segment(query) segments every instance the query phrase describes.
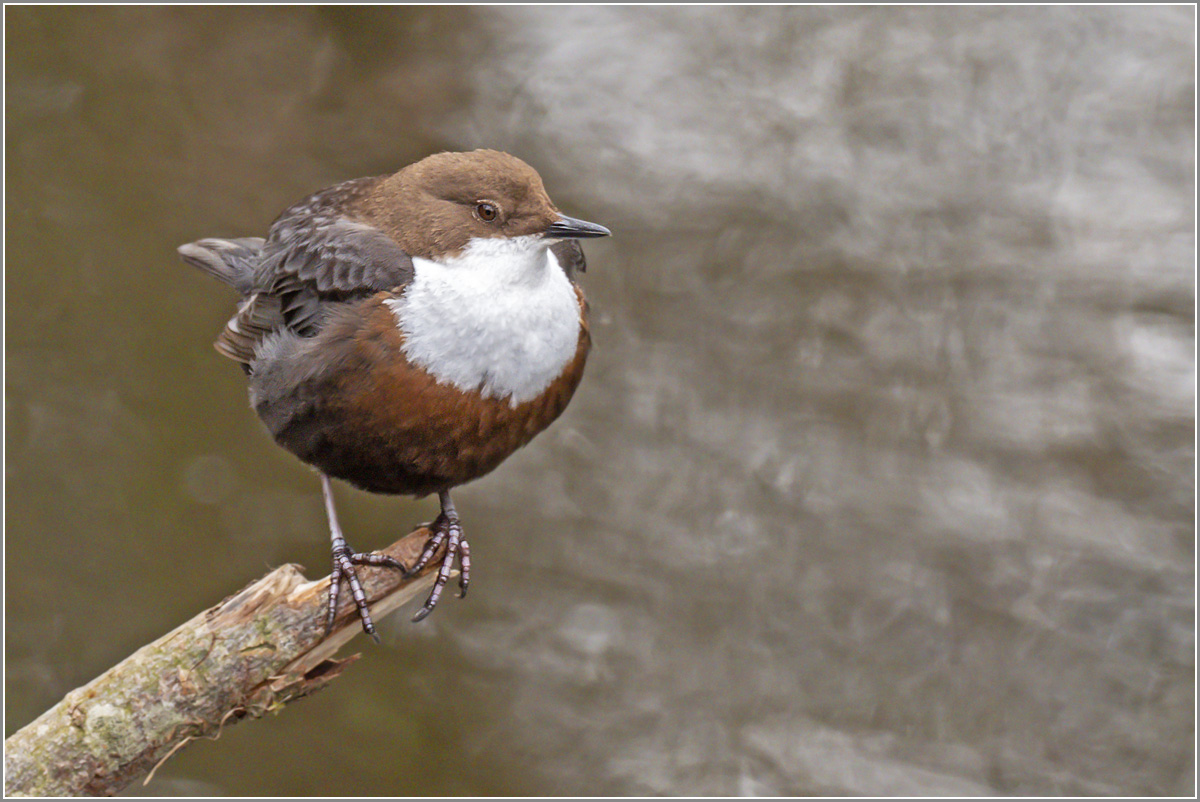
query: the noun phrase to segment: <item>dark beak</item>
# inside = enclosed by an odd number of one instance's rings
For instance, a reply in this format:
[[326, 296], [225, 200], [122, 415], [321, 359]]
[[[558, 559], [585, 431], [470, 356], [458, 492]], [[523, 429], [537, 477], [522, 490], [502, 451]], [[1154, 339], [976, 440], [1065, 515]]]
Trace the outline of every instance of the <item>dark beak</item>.
[[545, 230], [544, 235], [549, 238], [570, 239], [594, 238], [612, 235], [611, 231], [605, 227], [600, 225], [569, 217], [561, 214], [559, 219], [553, 223]]

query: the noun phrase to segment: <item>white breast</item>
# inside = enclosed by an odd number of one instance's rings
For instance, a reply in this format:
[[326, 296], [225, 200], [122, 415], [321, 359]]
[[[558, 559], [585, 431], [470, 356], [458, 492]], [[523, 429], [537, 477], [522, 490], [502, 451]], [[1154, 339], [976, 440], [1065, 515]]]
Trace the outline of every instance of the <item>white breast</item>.
[[463, 390], [477, 390], [488, 397], [508, 398], [513, 406], [537, 397], [559, 376], [575, 354], [580, 330], [580, 310], [574, 289], [542, 237], [473, 239], [459, 256], [442, 261], [414, 258], [414, 276], [401, 298], [388, 302], [404, 335], [406, 357], [439, 380]]

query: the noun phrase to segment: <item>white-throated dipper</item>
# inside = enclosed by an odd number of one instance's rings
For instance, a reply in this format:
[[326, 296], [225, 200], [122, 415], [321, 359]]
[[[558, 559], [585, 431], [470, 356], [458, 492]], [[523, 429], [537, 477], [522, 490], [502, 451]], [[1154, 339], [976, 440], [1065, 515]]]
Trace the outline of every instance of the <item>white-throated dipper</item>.
[[[243, 298], [214, 345], [220, 353], [242, 364], [248, 376], [250, 402], [279, 445], [319, 470], [332, 539], [333, 565], [325, 631], [333, 628], [342, 582], [349, 586], [366, 632], [377, 639], [355, 565], [387, 566], [405, 572], [420, 571], [445, 543], [446, 548], [433, 590], [413, 620], [422, 620], [435, 606], [457, 558], [463, 596], [470, 577], [469, 547], [449, 491], [489, 472], [559, 417], [580, 383], [590, 345], [587, 304], [576, 280], [586, 263], [577, 239], [610, 235], [608, 228], [562, 215], [552, 203], [537, 172], [521, 160], [496, 150], [434, 154], [391, 175], [350, 180], [312, 195], [287, 209], [270, 227], [267, 238], [206, 239], [179, 247], [183, 259], [235, 288]], [[374, 493], [440, 496], [441, 512], [430, 526], [433, 533], [415, 564], [409, 567], [386, 555], [351, 551], [337, 521], [329, 476]]]

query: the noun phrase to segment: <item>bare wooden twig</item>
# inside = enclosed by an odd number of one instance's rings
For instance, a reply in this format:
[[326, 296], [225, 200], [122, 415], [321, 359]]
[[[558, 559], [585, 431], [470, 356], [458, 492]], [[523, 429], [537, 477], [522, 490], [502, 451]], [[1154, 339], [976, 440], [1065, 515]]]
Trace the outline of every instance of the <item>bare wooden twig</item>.
[[[361, 630], [358, 617], [346, 592], [332, 634], [322, 638], [329, 578], [307, 581], [295, 564], [282, 566], [140, 650], [89, 683], [73, 691], [44, 714], [5, 741], [5, 795], [63, 796], [113, 794], [155, 769], [188, 741], [218, 733], [223, 726], [246, 717], [256, 718], [319, 690], [341, 674], [359, 655], [339, 660], [332, 656]], [[431, 586], [437, 559], [416, 578], [402, 578], [397, 571], [365, 567], [358, 570], [376, 621]], [[421, 527], [382, 551], [411, 566], [431, 532]]]

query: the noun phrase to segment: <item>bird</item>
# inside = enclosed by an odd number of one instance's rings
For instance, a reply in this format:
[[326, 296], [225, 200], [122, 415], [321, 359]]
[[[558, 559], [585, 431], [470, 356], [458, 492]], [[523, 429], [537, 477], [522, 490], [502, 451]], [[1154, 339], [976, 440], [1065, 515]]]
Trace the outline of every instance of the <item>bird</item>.
[[[240, 296], [236, 311], [214, 342], [217, 352], [243, 366], [252, 407], [276, 443], [318, 471], [330, 533], [332, 569], [325, 621], [325, 635], [332, 631], [342, 590], [348, 587], [365, 633], [379, 641], [355, 567], [366, 565], [396, 569], [406, 576], [422, 570], [445, 544], [434, 587], [412, 620], [421, 621], [434, 609], [457, 562], [461, 598], [470, 582], [470, 547], [450, 491], [489, 473], [561, 415], [580, 383], [591, 345], [588, 304], [578, 281], [587, 264], [578, 240], [611, 235], [609, 228], [562, 214], [551, 200], [537, 171], [519, 158], [498, 150], [434, 153], [391, 174], [349, 180], [314, 193], [286, 209], [269, 227], [266, 237], [206, 238], [178, 247], [181, 259], [233, 288]], [[440, 509], [420, 556], [410, 566], [382, 553], [352, 551], [337, 520], [331, 478], [379, 495], [439, 496]]]

